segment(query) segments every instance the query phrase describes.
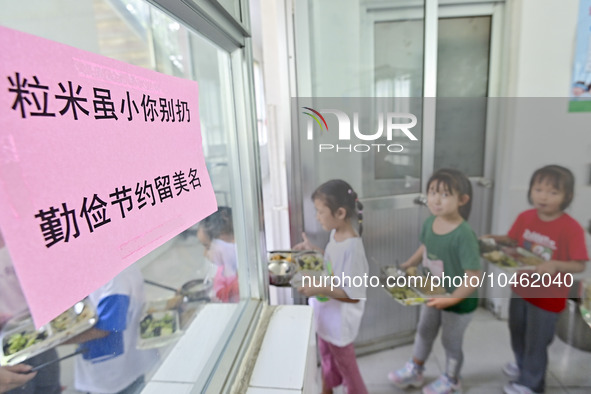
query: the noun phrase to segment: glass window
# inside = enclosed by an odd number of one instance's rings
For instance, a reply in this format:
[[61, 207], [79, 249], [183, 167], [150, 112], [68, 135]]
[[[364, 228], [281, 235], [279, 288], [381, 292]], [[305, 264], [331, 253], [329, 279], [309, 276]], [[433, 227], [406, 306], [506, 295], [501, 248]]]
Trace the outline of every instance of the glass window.
[[[353, 112], [360, 113], [368, 130], [378, 130], [377, 121], [381, 113], [409, 113], [416, 116], [418, 122], [412, 129], [415, 136], [422, 141], [424, 38], [424, 0], [413, 0], [408, 2], [386, 1], [353, 1], [343, 8], [338, 1], [295, 2], [295, 34], [298, 83], [298, 101], [292, 108], [337, 108], [346, 112], [353, 122]], [[302, 163], [313, 163], [314, 174], [303, 174], [302, 179], [315, 179], [302, 185], [304, 196], [309, 196], [314, 186], [328, 179], [345, 177], [354, 186], [362, 198], [376, 198], [421, 192], [422, 153], [420, 142], [409, 144], [406, 136], [396, 129], [390, 141], [385, 134], [370, 143], [385, 147], [394, 144], [404, 145], [404, 151], [396, 152], [382, 148], [349, 154], [333, 151], [320, 153], [312, 150], [315, 146], [304, 140], [299, 143]], [[394, 119], [406, 124], [407, 119]], [[356, 144], [368, 141], [355, 140]]]
[[489, 62], [491, 30], [491, 17], [487, 16], [473, 17], [440, 18], [438, 24], [438, 46], [437, 99], [434, 163], [435, 169], [448, 167], [457, 169], [471, 176], [482, 176], [484, 172], [484, 160], [487, 107]]
[[[249, 276], [247, 260], [237, 253], [238, 249], [246, 250], [247, 246], [237, 245], [236, 240], [246, 240], [244, 233], [247, 227], [240, 209], [245, 206], [238, 178], [240, 171], [235, 122], [235, 97], [232, 84], [232, 60], [230, 54], [156, 8], [141, 0], [98, 0], [78, 2], [66, 2], [58, 0], [32, 0], [25, 3], [8, 0], [0, 0], [0, 24], [5, 26], [166, 74], [197, 81], [199, 88], [199, 111], [204, 155], [219, 206], [218, 212], [187, 229], [134, 264], [143, 275], [146, 306], [177, 311], [182, 330], [189, 327], [201, 310], [212, 303], [224, 303], [233, 310], [234, 322], [244, 309], [243, 301], [251, 297], [250, 280], [237, 278]], [[232, 327], [203, 326], [203, 332], [220, 332], [219, 343], [203, 358], [216, 361], [232, 332]], [[73, 361], [62, 362], [61, 384], [74, 388]], [[174, 343], [156, 348], [163, 362]], [[73, 349], [72, 344], [60, 348], [59, 352], [65, 354]], [[137, 330], [139, 322], [135, 321], [129, 329]], [[205, 382], [208, 378], [196, 377], [197, 381]], [[157, 367], [146, 372], [148, 377]]]

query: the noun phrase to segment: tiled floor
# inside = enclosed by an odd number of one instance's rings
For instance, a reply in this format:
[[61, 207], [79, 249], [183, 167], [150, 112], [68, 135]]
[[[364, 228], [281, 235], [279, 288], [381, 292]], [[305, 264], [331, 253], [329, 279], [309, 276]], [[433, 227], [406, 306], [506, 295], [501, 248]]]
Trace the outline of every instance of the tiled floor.
[[[479, 309], [467, 331], [464, 341], [464, 361], [462, 386], [464, 393], [477, 394], [495, 394], [502, 393], [502, 388], [508, 381], [501, 371], [502, 364], [512, 360], [507, 323], [496, 318], [489, 312], [483, 309]], [[550, 347], [550, 362], [546, 380], [547, 384], [546, 393], [553, 394], [563, 393], [576, 394], [591, 393], [591, 352], [581, 351], [565, 343], [556, 337]], [[386, 378], [388, 371], [401, 367], [411, 357], [412, 345], [407, 345], [360, 357], [358, 360], [363, 377], [371, 394], [399, 393], [414, 394], [422, 390], [401, 390], [391, 385]], [[426, 364], [425, 377], [427, 384], [441, 374], [445, 362], [444, 351], [438, 338], [434, 346], [433, 351]], [[335, 393], [342, 393], [342, 390], [335, 390]]]

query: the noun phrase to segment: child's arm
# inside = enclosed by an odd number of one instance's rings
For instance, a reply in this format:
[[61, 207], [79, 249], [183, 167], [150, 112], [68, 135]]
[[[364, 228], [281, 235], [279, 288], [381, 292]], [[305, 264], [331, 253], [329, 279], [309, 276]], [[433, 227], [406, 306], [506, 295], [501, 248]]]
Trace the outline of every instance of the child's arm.
[[73, 337], [67, 341], [63, 343], [64, 345], [69, 344], [76, 344], [88, 342], [88, 341], [105, 337], [110, 333], [93, 327]]
[[425, 249], [425, 245], [421, 245], [417, 250], [407, 261], [400, 265], [400, 268], [405, 270], [413, 266], [417, 266], [422, 260]]
[[450, 295], [431, 299], [427, 302], [427, 306], [434, 307], [438, 309], [444, 309], [452, 306], [457, 304], [464, 299], [468, 297], [473, 293], [477, 286], [470, 286], [471, 282], [470, 278], [474, 276], [478, 277], [478, 281], [474, 281], [475, 284], [479, 283], [480, 277], [481, 272], [476, 270], [465, 270], [465, 276], [461, 286], [457, 287]]
[[537, 266], [536, 271], [541, 274], [547, 273], [554, 276], [557, 272], [570, 273], [577, 273], [581, 272], [585, 270], [585, 261], [566, 261], [550, 260], [542, 263]]
[[336, 300], [343, 302], [352, 303], [356, 303], [360, 301], [357, 299], [353, 299], [349, 298], [346, 292], [341, 288], [321, 287], [306, 286], [298, 288], [298, 292], [299, 292], [307, 297], [318, 296], [318, 295], [323, 296], [329, 297]]

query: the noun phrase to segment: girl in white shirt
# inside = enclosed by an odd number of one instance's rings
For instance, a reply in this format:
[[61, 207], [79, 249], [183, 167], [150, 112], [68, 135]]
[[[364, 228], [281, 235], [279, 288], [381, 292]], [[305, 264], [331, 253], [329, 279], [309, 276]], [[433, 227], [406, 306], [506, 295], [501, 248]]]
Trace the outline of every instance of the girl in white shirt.
[[[362, 231], [362, 205], [357, 198], [357, 194], [348, 183], [342, 180], [331, 180], [318, 187], [312, 196], [316, 211], [316, 218], [325, 230], [330, 231], [330, 238], [324, 253], [325, 267], [332, 267], [332, 276], [340, 278], [351, 277], [349, 281], [343, 280], [339, 287], [323, 286], [305, 286], [298, 289], [300, 293], [310, 298], [309, 303], [313, 307], [322, 372], [323, 394], [332, 393], [333, 388], [342, 384], [349, 393], [363, 394], [367, 392], [356, 361], [353, 343], [358, 333], [365, 304], [366, 288], [353, 286], [356, 277], [364, 278], [368, 271], [368, 264], [360, 235]], [[308, 241], [307, 236], [303, 234], [304, 241], [293, 248], [297, 249], [318, 249]], [[352, 220], [357, 217], [359, 225], [359, 234], [353, 226]]]

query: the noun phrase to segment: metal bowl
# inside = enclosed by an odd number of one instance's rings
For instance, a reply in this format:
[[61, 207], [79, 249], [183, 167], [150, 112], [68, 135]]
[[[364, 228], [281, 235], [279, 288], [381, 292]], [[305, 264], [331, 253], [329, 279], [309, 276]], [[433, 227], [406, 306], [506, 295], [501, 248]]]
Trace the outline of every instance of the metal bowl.
[[180, 290], [180, 294], [187, 297], [189, 301], [196, 301], [208, 297], [209, 293], [213, 286], [213, 282], [209, 280], [199, 279], [195, 279], [185, 283]]
[[286, 260], [273, 260], [268, 263], [269, 279], [271, 284], [276, 285], [287, 285], [295, 274], [297, 270], [296, 264]]

